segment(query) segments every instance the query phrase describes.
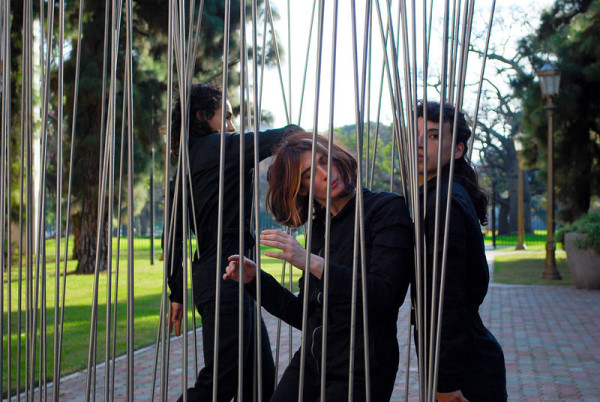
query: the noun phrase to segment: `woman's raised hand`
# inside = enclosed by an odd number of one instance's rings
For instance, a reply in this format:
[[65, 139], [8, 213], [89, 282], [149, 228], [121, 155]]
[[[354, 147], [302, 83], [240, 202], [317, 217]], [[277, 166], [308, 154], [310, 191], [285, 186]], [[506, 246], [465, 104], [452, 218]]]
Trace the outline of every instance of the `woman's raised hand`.
[[[223, 280], [232, 279], [239, 282], [239, 267], [240, 255], [233, 255], [227, 258], [230, 262], [228, 266], [226, 267], [226, 271], [223, 275]], [[253, 280], [256, 276], [256, 266], [255, 262], [245, 257], [244, 258], [244, 283], [248, 283]]]
[[260, 244], [281, 250], [281, 252], [269, 251], [265, 252], [265, 256], [281, 259], [288, 262], [299, 269], [304, 270], [306, 261], [306, 250], [294, 237], [282, 231], [274, 229], [268, 229], [261, 232]]

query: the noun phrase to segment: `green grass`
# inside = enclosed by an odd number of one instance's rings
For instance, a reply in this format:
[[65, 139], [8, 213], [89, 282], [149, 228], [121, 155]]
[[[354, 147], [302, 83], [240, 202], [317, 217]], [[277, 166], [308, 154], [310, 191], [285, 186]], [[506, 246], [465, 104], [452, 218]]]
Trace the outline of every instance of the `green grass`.
[[545, 246], [532, 246], [525, 250], [496, 255], [494, 261], [494, 282], [506, 284], [561, 286], [575, 286], [570, 272], [567, 266], [565, 250], [557, 250], [555, 252], [556, 266], [562, 278], [561, 280], [545, 279], [540, 276], [544, 270], [545, 264]]
[[[527, 245], [545, 245], [547, 233], [546, 230], [535, 230], [534, 233], [524, 235], [524, 243]], [[496, 235], [496, 245], [516, 245], [518, 241], [518, 238], [516, 234], [509, 235]], [[489, 230], [485, 232], [484, 239], [485, 244], [489, 246], [493, 244], [492, 234]]]
[[[65, 316], [64, 320], [61, 376], [83, 369], [87, 367], [94, 282], [94, 275], [75, 275], [76, 261], [67, 261]], [[137, 349], [155, 343], [158, 327], [163, 278], [162, 272], [161, 249], [156, 249], [154, 266], [150, 264], [150, 239], [136, 239], [134, 258], [134, 335], [134, 348]], [[47, 244], [46, 271], [46, 325], [42, 328], [38, 318], [37, 329], [45, 328], [46, 343], [47, 375], [48, 381], [52, 381], [52, 368], [54, 344], [55, 265], [54, 256], [54, 241], [50, 240]], [[126, 320], [127, 276], [126, 239], [122, 239], [122, 255], [120, 259], [119, 270], [116, 356], [126, 353]], [[15, 392], [17, 367], [17, 314], [19, 288], [18, 277], [18, 267], [14, 265], [11, 276], [11, 389]], [[105, 351], [105, 332], [107, 272], [99, 274], [98, 297], [97, 363], [103, 362]], [[265, 258], [263, 253], [261, 263], [264, 270], [281, 280], [281, 261], [270, 258]], [[7, 369], [8, 336], [3, 336], [4, 352], [3, 363], [3, 397], [6, 397], [7, 383]], [[25, 334], [26, 285], [25, 275], [23, 270], [21, 330]], [[23, 387], [25, 375], [25, 336], [21, 335], [21, 387]], [[4, 334], [8, 334], [7, 325], [8, 303], [4, 302]], [[297, 290], [297, 281], [301, 272], [297, 269], [293, 269], [293, 289]], [[115, 290], [116, 266], [112, 267], [112, 289], [113, 295]], [[8, 298], [8, 276], [5, 271], [4, 293]], [[191, 308], [188, 317], [188, 327], [192, 329]], [[61, 273], [59, 277], [61, 289], [63, 277]], [[160, 248], [160, 242], [155, 242], [155, 247]], [[113, 250], [116, 250], [116, 240], [113, 244]], [[39, 356], [39, 341], [36, 347]], [[34, 262], [33, 271], [34, 276], [36, 267]], [[61, 259], [60, 271], [64, 264]], [[201, 319], [197, 316], [197, 326]], [[38, 356], [35, 363], [39, 363]]]
[[[66, 282], [67, 286], [61, 376], [83, 369], [87, 366], [89, 342], [92, 292], [94, 283], [94, 275], [74, 275], [76, 261], [68, 261]], [[137, 238], [133, 241], [136, 249], [134, 256], [134, 292], [135, 296], [134, 311], [135, 329], [134, 348], [136, 349], [155, 343], [158, 325], [162, 284], [162, 261], [159, 261], [160, 251], [160, 241], [155, 241], [155, 265], [150, 264], [150, 240]], [[529, 246], [528, 250], [496, 255], [494, 267], [494, 282], [499, 283], [531, 285], [553, 285], [572, 286], [573, 282], [566, 264], [566, 257], [564, 251], [556, 250], [557, 267], [563, 278], [562, 280], [547, 280], [539, 277], [544, 268], [545, 250], [543, 244]], [[56, 276], [54, 270], [54, 241], [47, 241], [46, 274], [47, 321], [46, 328], [47, 344], [46, 348], [48, 365], [47, 376], [51, 382], [52, 372], [54, 325], [54, 293]], [[122, 255], [120, 263], [116, 355], [122, 355], [126, 350], [126, 283], [127, 279], [126, 255]], [[102, 272], [99, 276], [98, 335], [97, 362], [104, 361], [106, 299], [106, 290], [107, 274]], [[12, 311], [11, 315], [12, 325], [11, 347], [12, 351], [12, 384], [13, 392], [16, 385], [17, 312], [16, 314], [18, 289], [17, 276], [17, 267], [12, 270]], [[263, 256], [267, 248], [262, 248], [262, 269], [272, 274], [276, 279], [281, 280], [281, 261]], [[4, 347], [4, 355], [2, 364], [4, 365], [3, 390], [7, 390], [7, 353], [8, 341], [6, 335], [3, 339]], [[21, 387], [24, 383], [25, 367], [25, 338], [22, 337], [21, 369], [22, 373]], [[297, 281], [301, 273], [298, 269], [293, 269], [292, 289], [297, 292]], [[121, 251], [125, 252], [127, 240], [121, 238]], [[8, 305], [5, 301], [5, 335]], [[116, 269], [113, 265], [113, 293]], [[25, 332], [25, 315], [23, 311], [22, 323]], [[191, 315], [190, 311], [188, 325], [192, 328]], [[25, 296], [21, 303], [25, 311]], [[21, 294], [25, 295], [24, 280]], [[113, 250], [116, 250], [116, 240], [113, 244]], [[201, 319], [197, 316], [197, 326]], [[59, 278], [62, 287], [62, 274]], [[8, 287], [5, 283], [5, 295]], [[5, 282], [8, 276], [5, 272]]]

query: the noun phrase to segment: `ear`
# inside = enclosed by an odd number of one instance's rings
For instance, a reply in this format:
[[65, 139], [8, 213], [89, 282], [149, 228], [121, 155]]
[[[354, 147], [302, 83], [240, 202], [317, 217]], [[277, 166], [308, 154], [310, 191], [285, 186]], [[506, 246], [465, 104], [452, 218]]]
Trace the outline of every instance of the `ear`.
[[308, 194], [308, 190], [303, 187], [300, 187], [298, 194], [303, 197], [306, 197]]
[[463, 155], [465, 151], [465, 144], [461, 142], [456, 145], [455, 153], [454, 157], [456, 158], [454, 159], [460, 159]]
[[203, 118], [201, 112], [200, 114], [200, 110], [199, 109], [196, 113], [196, 119], [200, 121], [203, 121]]

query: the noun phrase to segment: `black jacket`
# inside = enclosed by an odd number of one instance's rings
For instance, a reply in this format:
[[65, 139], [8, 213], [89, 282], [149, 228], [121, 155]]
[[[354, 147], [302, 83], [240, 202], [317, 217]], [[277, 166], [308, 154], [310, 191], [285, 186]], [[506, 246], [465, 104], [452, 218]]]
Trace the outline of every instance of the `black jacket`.
[[[190, 229], [195, 232], [199, 256], [194, 259], [193, 270], [194, 301], [196, 305], [215, 299], [215, 277], [217, 265], [218, 217], [221, 133], [204, 136], [190, 136], [189, 141], [189, 158], [190, 162], [193, 209], [189, 202], [188, 212]], [[239, 238], [240, 134], [225, 134], [222, 241], [221, 259], [219, 265], [222, 274], [228, 264], [227, 257], [239, 253]], [[245, 184], [244, 205], [244, 218], [245, 247], [248, 251], [254, 247], [254, 241], [250, 233], [250, 221], [253, 189], [252, 182], [254, 163], [254, 133], [245, 133], [245, 153], [243, 179]], [[181, 302], [183, 297], [182, 260], [181, 202], [172, 202], [171, 207], [174, 212], [177, 223], [174, 233], [172, 269], [168, 279], [172, 301]], [[259, 133], [259, 159], [262, 160], [268, 157], [285, 136], [301, 129], [297, 126], [290, 125], [283, 128], [264, 131]], [[222, 281], [222, 300], [237, 299], [237, 285], [232, 281]], [[175, 178], [170, 185], [172, 200], [175, 187]], [[195, 213], [195, 226], [192, 218]], [[170, 254], [165, 257], [170, 259]]]
[[[480, 400], [479, 395], [487, 395], [485, 400], [491, 400], [500, 393], [506, 395], [505, 381], [505, 370], [503, 352], [498, 342], [482, 322], [478, 310], [487, 293], [489, 280], [489, 272], [481, 228], [472, 200], [463, 186], [455, 178], [452, 189], [449, 229], [447, 241], [447, 253], [439, 365], [438, 392], [450, 392], [460, 389], [469, 400]], [[427, 194], [424, 227], [427, 262], [427, 294], [426, 300], [430, 300], [433, 271], [435, 230], [436, 178], [427, 181]], [[439, 239], [438, 248], [438, 270], [442, 260], [444, 221], [448, 188], [448, 175], [441, 175]], [[431, 304], [427, 304], [423, 321], [428, 330], [436, 330], [429, 322]], [[414, 300], [416, 287], [413, 277], [412, 295]], [[423, 186], [420, 190], [421, 206], [423, 197]]]
[[[362, 193], [364, 201], [364, 243], [367, 280], [369, 355], [373, 386], [383, 380], [391, 393], [399, 360], [396, 326], [398, 310], [405, 298], [413, 265], [413, 241], [412, 226], [405, 200], [394, 193], [374, 193], [365, 189]], [[355, 198], [352, 198], [342, 210], [331, 219], [330, 238], [327, 367], [327, 377], [348, 380], [349, 362], [351, 312], [355, 222]], [[262, 304], [270, 312], [295, 327], [301, 330], [304, 289], [304, 273], [299, 282], [301, 290], [297, 296], [284, 288], [269, 274], [262, 272]], [[322, 324], [324, 276], [320, 279], [309, 274], [308, 326], [304, 331], [307, 350], [307, 364], [320, 365], [322, 338]], [[364, 380], [364, 361], [361, 280], [359, 279], [357, 287], [358, 294], [356, 324], [355, 374], [358, 381]], [[325, 210], [319, 206], [314, 218], [311, 252], [324, 257], [325, 239]], [[251, 283], [245, 287], [251, 293], [255, 292], [255, 285]]]

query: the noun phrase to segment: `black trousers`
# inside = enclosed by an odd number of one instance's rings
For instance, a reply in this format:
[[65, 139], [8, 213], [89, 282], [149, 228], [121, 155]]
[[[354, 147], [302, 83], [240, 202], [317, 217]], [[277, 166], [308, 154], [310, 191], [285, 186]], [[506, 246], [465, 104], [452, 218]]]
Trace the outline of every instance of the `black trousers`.
[[[270, 402], [280, 402], [297, 401], [299, 388], [301, 350], [298, 350], [283, 375]], [[320, 362], [317, 362], [309, 352], [306, 356], [303, 392], [303, 401], [321, 401], [321, 385]], [[389, 401], [392, 393], [397, 370], [397, 366], [392, 368], [372, 371], [371, 382], [371, 401]], [[348, 386], [349, 379], [347, 370], [338, 373], [330, 371], [326, 372], [325, 401], [348, 401]], [[364, 373], [355, 372], [352, 401], [363, 401], [367, 400]]]
[[[238, 310], [238, 301], [227, 298], [222, 300], [220, 308], [220, 320], [218, 354], [217, 401], [229, 401], [233, 398], [237, 399], [238, 377], [238, 341], [239, 337]], [[208, 302], [197, 305], [202, 321], [203, 346], [205, 366], [200, 370], [194, 387], [187, 390], [188, 401], [212, 401], [214, 359], [215, 302]], [[257, 401], [257, 372], [255, 368], [257, 364], [256, 343], [256, 306], [254, 301], [249, 295], [245, 295], [243, 313], [243, 401]], [[261, 320], [262, 384], [262, 400], [269, 401], [273, 393], [275, 382], [275, 367], [270, 345], [268, 334], [264, 321]], [[178, 400], [183, 401], [183, 394]]]

